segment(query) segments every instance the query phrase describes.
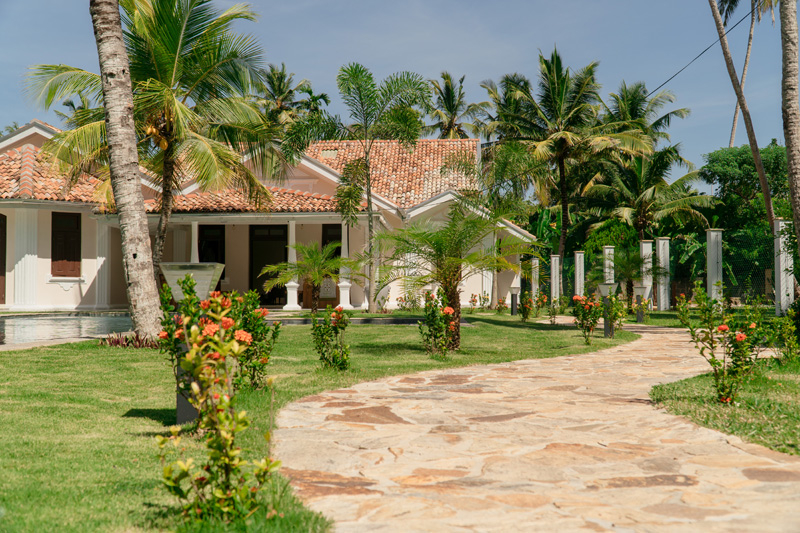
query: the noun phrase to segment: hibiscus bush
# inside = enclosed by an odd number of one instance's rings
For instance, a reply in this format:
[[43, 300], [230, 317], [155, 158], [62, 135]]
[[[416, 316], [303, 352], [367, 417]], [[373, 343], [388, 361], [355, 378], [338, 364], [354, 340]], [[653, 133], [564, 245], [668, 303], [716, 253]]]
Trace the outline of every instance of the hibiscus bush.
[[521, 294], [518, 310], [522, 322], [527, 322], [530, 318], [533, 312], [534, 306], [534, 302], [529, 292], [526, 291]]
[[678, 318], [689, 331], [696, 346], [711, 367], [717, 400], [725, 405], [735, 401], [742, 383], [754, 369], [759, 353], [769, 342], [771, 334], [768, 327], [764, 323], [762, 314], [755, 305], [748, 306], [742, 313], [735, 314], [725, 307], [722, 301], [710, 298], [703, 288], [701, 283], [696, 283], [694, 290], [694, 298], [698, 320], [690, 319], [689, 303], [682, 293], [677, 300]]
[[456, 326], [454, 316], [454, 309], [448, 305], [443, 292], [439, 290], [436, 294], [428, 290], [424, 296], [424, 317], [418, 324], [419, 329], [425, 349], [433, 357], [446, 357], [449, 347], [451, 333], [455, 331]]
[[541, 310], [547, 307], [548, 298], [543, 292], [538, 292], [536, 297], [534, 300], [534, 313], [536, 317], [540, 317]]
[[312, 317], [312, 335], [316, 350], [324, 367], [333, 368], [339, 370], [348, 370], [350, 363], [350, 347], [345, 341], [345, 331], [349, 324], [352, 313], [345, 311], [340, 305], [333, 310], [329, 304], [322, 318], [318, 318], [316, 314]]
[[603, 315], [603, 306], [592, 297], [575, 295], [573, 298], [573, 309], [574, 323], [581, 331], [584, 337], [586, 344], [591, 344], [593, 333]]
[[[267, 457], [251, 462], [244, 459], [237, 441], [238, 435], [249, 427], [250, 421], [245, 412], [236, 410], [236, 392], [234, 380], [239, 360], [252, 344], [254, 336], [239, 327], [232, 315], [232, 300], [216, 291], [208, 300], [199, 303], [194, 290], [194, 280], [189, 276], [180, 282], [186, 298], [180, 302], [177, 314], [168, 317], [171, 305], [165, 309], [165, 329], [159, 336], [163, 347], [167, 349], [182, 372], [180, 381], [192, 406], [198, 411], [198, 431], [204, 436], [207, 458], [202, 464], [196, 464], [192, 458], [185, 458], [178, 427], [172, 428], [171, 437], [157, 436], [162, 466], [162, 479], [167, 490], [181, 500], [185, 516], [192, 519], [218, 519], [230, 521], [251, 515], [264, 503], [258, 494], [281, 464]], [[161, 302], [167, 299], [164, 290]]]
[[232, 301], [231, 316], [237, 322], [237, 328], [247, 332], [252, 336], [252, 341], [238, 358], [239, 367], [234, 380], [235, 386], [239, 387], [247, 385], [253, 388], [260, 388], [266, 384], [267, 370], [269, 359], [280, 334], [281, 322], [276, 320], [270, 324], [266, 319], [269, 313], [267, 309], [260, 307], [260, 295], [255, 291], [250, 291], [241, 296], [233, 295]]
[[500, 299], [499, 297], [496, 307], [496, 311], [499, 315], [504, 313], [508, 310], [509, 306], [508, 305], [505, 297], [501, 297]]

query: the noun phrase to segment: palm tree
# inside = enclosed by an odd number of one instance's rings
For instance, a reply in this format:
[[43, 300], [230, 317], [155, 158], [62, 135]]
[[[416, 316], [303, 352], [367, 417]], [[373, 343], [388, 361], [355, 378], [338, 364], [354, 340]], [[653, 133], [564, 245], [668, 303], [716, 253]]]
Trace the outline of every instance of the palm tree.
[[311, 309], [312, 313], [316, 313], [319, 307], [320, 289], [325, 278], [332, 278], [334, 282], [338, 282], [340, 269], [345, 265], [346, 261], [337, 254], [341, 244], [337, 242], [331, 242], [321, 249], [318, 242], [311, 242], [306, 245], [297, 242], [293, 247], [298, 253], [297, 262], [287, 262], [265, 266], [259, 275], [269, 277], [264, 284], [264, 291], [267, 292], [277, 286], [283, 286], [287, 283], [294, 280], [305, 280], [312, 286]]
[[129, 118], [133, 110], [133, 100], [128, 60], [124, 44], [118, 1], [114, 0], [90, 0], [90, 10], [98, 50], [106, 124], [110, 149], [110, 163], [111, 183], [116, 197], [120, 223], [122, 253], [129, 306], [134, 329], [140, 336], [154, 338], [160, 328], [159, 298], [154, 278], [147, 221], [138, 174], [138, 159], [134, 127]]
[[[448, 304], [454, 311], [455, 330], [450, 341], [449, 349], [458, 349], [460, 345], [460, 323], [461, 311], [459, 283], [468, 276], [484, 271], [501, 269], [519, 271], [519, 266], [507, 260], [506, 256], [530, 253], [533, 246], [511, 238], [505, 239], [498, 253], [484, 250], [481, 244], [503, 222], [501, 217], [476, 215], [472, 210], [454, 203], [444, 224], [427, 221], [418, 222], [393, 232], [380, 234], [378, 238], [387, 251], [391, 251], [391, 255], [385, 266], [381, 277], [383, 286], [402, 277], [406, 283], [415, 285], [420, 288], [428, 284], [438, 284], [444, 293]], [[416, 273], [410, 276], [405, 259], [410, 255], [417, 258], [415, 265]]]
[[16, 121], [14, 121], [10, 124], [5, 126], [2, 131], [4, 135], [10, 134], [12, 133], [21, 127], [19, 123]]
[[558, 192], [561, 215], [561, 226], [558, 253], [563, 260], [568, 229], [570, 224], [569, 203], [574, 187], [568, 187], [569, 167], [603, 157], [614, 158], [622, 154], [634, 155], [651, 151], [652, 142], [647, 136], [625, 124], [599, 122], [597, 110], [600, 100], [598, 92], [600, 87], [595, 78], [596, 61], [574, 73], [564, 67], [558, 52], [554, 50], [549, 60], [540, 54], [540, 74], [537, 94], [533, 95], [529, 82], [518, 84], [515, 98], [519, 100], [519, 107], [512, 112], [500, 114], [499, 119], [515, 138], [530, 141], [534, 155], [554, 168], [559, 180], [554, 184]]
[[680, 155], [678, 146], [668, 146], [648, 156], [635, 156], [622, 163], [617, 172], [605, 183], [590, 182], [585, 191], [591, 206], [589, 212], [597, 216], [607, 216], [618, 219], [634, 228], [641, 240], [654, 233], [659, 223], [671, 219], [684, 223], [695, 221], [707, 226], [708, 222], [698, 209], [713, 206], [715, 202], [712, 196], [698, 194], [690, 188], [691, 184], [699, 179], [698, 171], [692, 171], [670, 184], [667, 180], [670, 169], [675, 165], [691, 166]]
[[741, 85], [737, 76], [728, 44], [721, 15], [717, 5], [717, 0], [708, 0], [715, 23], [728, 73], [742, 113], [749, 142], [764, 199], [767, 216], [771, 229], [774, 230], [774, 222], [775, 218], [770, 191], [748, 107]]
[[[174, 191], [193, 179], [205, 190], [235, 187], [246, 192], [255, 205], [264, 205], [269, 199], [268, 192], [253, 169], [268, 177], [275, 171], [277, 155], [272, 143], [279, 130], [262, 115], [250, 96], [253, 83], [261, 77], [260, 60], [261, 50], [252, 38], [232, 33], [234, 23], [241, 20], [255, 20], [255, 14], [245, 6], [238, 4], [224, 11], [214, 9], [210, 0], [123, 0], [121, 4], [126, 36], [125, 41], [134, 91], [133, 118], [137, 133], [140, 162], [156, 179], [161, 189], [159, 221], [152, 255], [155, 269], [160, 263], [172, 208]], [[84, 172], [101, 173], [108, 162], [108, 145], [102, 109], [87, 109], [73, 113], [74, 127], [54, 137], [44, 148], [55, 158], [69, 165], [69, 179], [74, 181]], [[46, 110], [58, 99], [81, 94], [102, 105], [101, 78], [97, 74], [64, 65], [37, 65], [29, 80], [29, 89]], [[239, 148], [249, 157], [246, 166]]]
[[530, 81], [521, 74], [514, 73], [502, 76], [499, 87], [493, 80], [484, 80], [481, 85], [487, 92], [490, 100], [488, 106], [482, 106], [479, 114], [480, 118], [476, 118], [476, 123], [482, 135], [491, 143], [492, 137], [496, 134], [499, 140], [509, 137], [513, 137], [513, 131], [505, 121], [507, 117], [518, 115], [522, 106], [520, 101], [516, 96], [519, 91], [530, 92]]
[[398, 140], [405, 145], [413, 147], [420, 136], [423, 126], [414, 107], [426, 108], [429, 100], [429, 86], [420, 75], [409, 72], [402, 72], [392, 75], [378, 84], [368, 69], [356, 62], [341, 67], [337, 79], [337, 87], [353, 122], [347, 126], [336, 116], [320, 113], [311, 114], [295, 122], [288, 130], [282, 146], [284, 152], [290, 160], [296, 160], [312, 141], [328, 138], [355, 139], [361, 146], [363, 154], [354, 165], [360, 166], [359, 181], [352, 183], [357, 187], [343, 189], [352, 193], [362, 190], [365, 196], [368, 227], [367, 238], [367, 255], [368, 283], [365, 289], [370, 313], [376, 311], [377, 263], [375, 241], [375, 212], [372, 200], [372, 187], [370, 160], [373, 143], [382, 137]]
[[610, 124], [615, 124], [623, 129], [634, 127], [652, 139], [654, 145], [660, 140], [669, 140], [669, 136], [665, 131], [670, 125], [673, 119], [686, 117], [691, 113], [688, 108], [676, 109], [660, 115], [661, 108], [675, 101], [675, 97], [670, 91], [662, 91], [650, 97], [644, 82], [639, 82], [629, 85], [623, 81], [620, 85], [618, 93], [609, 93], [610, 105], [603, 103], [604, 112], [603, 121]]
[[[315, 112], [321, 110], [321, 103], [330, 104], [330, 99], [326, 93], [314, 94], [309, 81], [304, 79], [294, 85], [294, 73], [287, 73], [285, 64], [283, 62], [279, 68], [271, 63], [265, 74], [263, 83], [259, 91], [263, 96], [259, 102], [272, 121], [285, 125], [295, 121], [302, 112]], [[298, 94], [305, 94], [307, 98], [300, 100], [296, 99]]]
[[[780, 6], [781, 39], [782, 47], [782, 106], [783, 126], [788, 164], [788, 179], [790, 190], [791, 205], [793, 209], [794, 229], [796, 235], [800, 235], [800, 103], [800, 90], [798, 90], [798, 38], [797, 7], [795, 2], [781, 1]], [[800, 250], [800, 237], [797, 243]]]
[[433, 89], [434, 101], [428, 113], [436, 122], [425, 127], [425, 132], [431, 134], [438, 133], [438, 139], [465, 139], [471, 136], [480, 136], [479, 126], [468, 121], [473, 119], [489, 104], [485, 102], [477, 104], [467, 104], [463, 87], [464, 75], [455, 84], [450, 72], [444, 71], [441, 74], [442, 83], [433, 79], [429, 80]]

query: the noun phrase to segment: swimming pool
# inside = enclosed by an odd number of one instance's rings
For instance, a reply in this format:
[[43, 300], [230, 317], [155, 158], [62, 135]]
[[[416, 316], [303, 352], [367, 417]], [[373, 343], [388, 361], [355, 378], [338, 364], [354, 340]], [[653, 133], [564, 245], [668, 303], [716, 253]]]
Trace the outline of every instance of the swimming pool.
[[0, 345], [31, 343], [63, 339], [86, 338], [91, 338], [111, 333], [131, 331], [132, 327], [130, 316], [123, 314], [99, 315], [61, 315], [49, 314], [43, 315], [32, 315], [4, 316], [0, 317]]

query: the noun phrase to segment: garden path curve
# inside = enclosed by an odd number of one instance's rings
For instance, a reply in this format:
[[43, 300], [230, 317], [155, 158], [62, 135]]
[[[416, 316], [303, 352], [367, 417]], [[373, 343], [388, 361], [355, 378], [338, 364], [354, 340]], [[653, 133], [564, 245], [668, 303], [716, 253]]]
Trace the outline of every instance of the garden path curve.
[[690, 344], [684, 330], [644, 326], [630, 326], [642, 338], [628, 344], [590, 354], [443, 370], [388, 378], [306, 398], [280, 410], [275, 453], [302, 499], [312, 508], [335, 520], [337, 531], [646, 531], [759, 532], [800, 530], [800, 458], [777, 453], [709, 429], [705, 429], [651, 406], [647, 393], [654, 384], [674, 381], [706, 371], [707, 366]]

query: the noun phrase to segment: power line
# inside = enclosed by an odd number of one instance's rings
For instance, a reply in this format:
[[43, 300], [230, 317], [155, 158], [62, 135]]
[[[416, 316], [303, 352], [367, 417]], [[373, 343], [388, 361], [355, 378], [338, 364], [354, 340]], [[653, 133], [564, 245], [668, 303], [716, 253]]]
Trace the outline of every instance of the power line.
[[[647, 98], [666, 85], [671, 81], [714, 46], [722, 40], [718, 38], [682, 68], [655, 89], [648, 94]], [[725, 36], [747, 18], [750, 17], [758, 6], [756, 2], [756, 6], [736, 23], [725, 32]]]

